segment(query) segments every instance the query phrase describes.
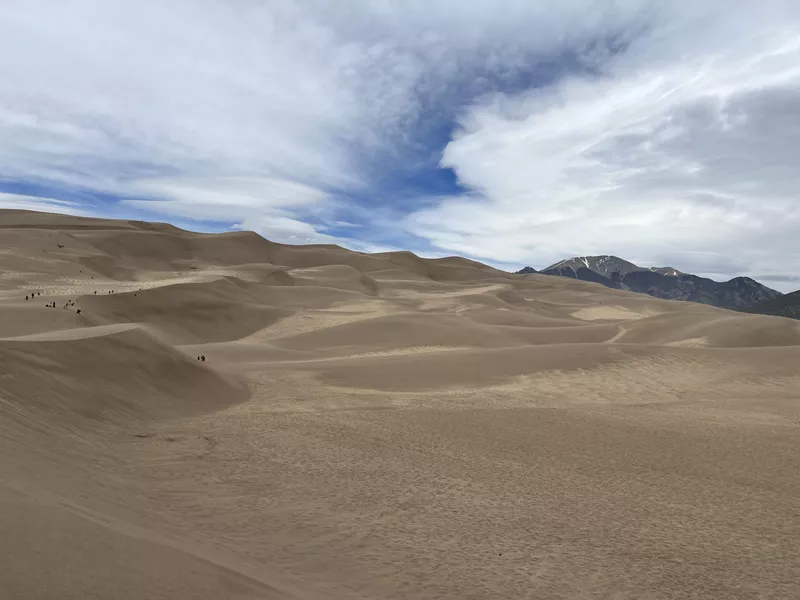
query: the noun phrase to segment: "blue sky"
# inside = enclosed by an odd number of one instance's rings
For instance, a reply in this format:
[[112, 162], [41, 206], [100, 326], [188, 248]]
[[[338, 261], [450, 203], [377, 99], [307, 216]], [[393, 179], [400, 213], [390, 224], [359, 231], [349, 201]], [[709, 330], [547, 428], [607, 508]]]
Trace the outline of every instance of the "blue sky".
[[749, 274], [782, 291], [800, 288], [800, 261], [797, 150], [800, 134], [800, 8], [785, 0], [751, 3], [620, 0], [505, 1], [375, 0], [360, 2], [170, 1], [30, 0], [0, 5], [0, 206], [163, 221], [194, 230], [254, 229], [271, 240], [290, 243], [337, 243], [363, 252], [406, 248], [425, 256], [463, 255], [504, 268], [543, 267], [571, 255], [613, 253], [644, 265], [666, 265], [720, 279]]

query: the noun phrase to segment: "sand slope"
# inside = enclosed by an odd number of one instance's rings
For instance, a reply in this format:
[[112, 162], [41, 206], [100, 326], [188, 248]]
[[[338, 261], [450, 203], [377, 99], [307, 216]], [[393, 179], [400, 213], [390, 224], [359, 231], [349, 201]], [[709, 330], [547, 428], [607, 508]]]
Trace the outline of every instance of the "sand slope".
[[797, 516], [800, 469], [800, 323], [788, 319], [735, 313], [695, 304], [665, 301], [563, 278], [511, 275], [461, 257], [425, 260], [405, 251], [368, 255], [333, 246], [289, 246], [270, 242], [252, 233], [196, 234], [162, 224], [80, 218], [22, 211], [0, 211], [0, 549], [0, 589], [11, 598], [339, 598], [780, 599], [800, 597], [800, 533]]

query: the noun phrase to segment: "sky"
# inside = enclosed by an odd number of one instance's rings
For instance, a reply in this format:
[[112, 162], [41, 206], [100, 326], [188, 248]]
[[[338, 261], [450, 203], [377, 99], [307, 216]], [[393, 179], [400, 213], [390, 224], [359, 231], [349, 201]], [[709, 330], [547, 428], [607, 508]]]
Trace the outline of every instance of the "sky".
[[794, 1], [645, 0], [291, 0], [29, 0], [0, 3], [0, 207], [164, 221], [197, 231], [252, 230], [284, 244], [333, 243], [364, 252], [406, 249], [429, 257], [462, 255], [511, 271], [529, 265], [539, 269], [573, 255], [614, 254], [644, 266], [668, 266], [722, 280], [745, 274], [783, 292], [800, 288], [800, 4]]

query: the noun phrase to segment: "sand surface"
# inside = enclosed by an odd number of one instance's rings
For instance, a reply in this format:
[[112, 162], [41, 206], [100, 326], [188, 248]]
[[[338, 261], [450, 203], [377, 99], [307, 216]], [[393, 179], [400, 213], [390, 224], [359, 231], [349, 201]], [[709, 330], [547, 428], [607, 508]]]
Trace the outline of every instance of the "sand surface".
[[285, 247], [246, 232], [214, 235], [189, 233], [168, 225], [80, 218], [21, 211], [0, 211], [0, 597], [18, 599], [345, 599], [786, 599], [800, 597], [800, 322], [636, 295], [566, 278], [510, 275], [462, 258], [423, 260], [409, 253], [361, 254], [333, 246]]

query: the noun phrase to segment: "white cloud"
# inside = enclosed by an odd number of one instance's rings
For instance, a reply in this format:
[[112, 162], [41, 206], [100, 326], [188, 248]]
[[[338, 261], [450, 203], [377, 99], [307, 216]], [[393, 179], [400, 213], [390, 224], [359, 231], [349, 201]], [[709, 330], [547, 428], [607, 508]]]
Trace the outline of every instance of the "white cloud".
[[67, 214], [79, 216], [89, 216], [87, 212], [78, 204], [71, 202], [49, 198], [45, 198], [26, 195], [0, 192], [0, 209], [27, 210], [41, 212], [49, 212]]
[[468, 5], [442, 0], [422, 3], [364, 2], [347, 5], [311, 0], [277, 4], [246, 0], [233, 4], [212, 0], [70, 1], [29, 0], [23, 3], [3, 3], [0, 7], [0, 156], [4, 178], [34, 179], [129, 195], [132, 183], [155, 176], [184, 178], [263, 177], [305, 184], [323, 190], [364, 186], [364, 163], [379, 150], [390, 155], [413, 137], [409, 130], [424, 103], [445, 94], [453, 78], [478, 71], [509, 71], [521, 67], [534, 49], [544, 53], [563, 45], [563, 28], [574, 25], [573, 38], [589, 37], [604, 29], [586, 15], [585, 2], [569, 2], [559, 11], [513, 1], [504, 15], [486, 1]]

